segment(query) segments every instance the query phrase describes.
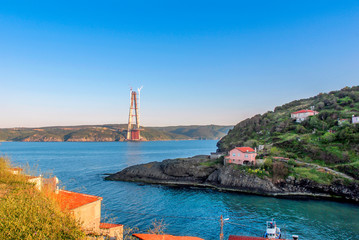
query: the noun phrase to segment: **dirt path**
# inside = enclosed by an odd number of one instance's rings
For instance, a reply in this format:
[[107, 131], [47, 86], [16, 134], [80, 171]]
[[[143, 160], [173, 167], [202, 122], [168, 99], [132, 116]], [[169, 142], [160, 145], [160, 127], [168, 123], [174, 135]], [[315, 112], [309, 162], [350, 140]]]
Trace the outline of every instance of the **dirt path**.
[[[319, 171], [329, 173], [333, 175], [336, 175], [346, 179], [348, 179], [352, 181], [355, 180], [355, 179], [348, 175], [341, 172], [336, 171], [330, 168], [321, 166], [316, 164], [311, 163], [307, 163], [299, 160], [293, 160], [297, 163], [303, 166], [317, 169]], [[288, 160], [286, 159], [277, 159], [277, 160], [288, 163]]]

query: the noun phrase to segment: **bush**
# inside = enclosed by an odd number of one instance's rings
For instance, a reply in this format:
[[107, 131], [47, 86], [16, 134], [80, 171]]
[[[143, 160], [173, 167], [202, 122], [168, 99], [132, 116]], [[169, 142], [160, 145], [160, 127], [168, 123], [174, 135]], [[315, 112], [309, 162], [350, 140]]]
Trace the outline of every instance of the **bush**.
[[26, 176], [13, 174], [8, 170], [9, 164], [7, 160], [0, 157], [0, 239], [84, 239], [85, 235], [80, 228], [80, 224], [68, 213], [64, 213], [57, 204], [42, 192], [37, 191], [33, 184], [27, 182]]
[[288, 162], [288, 165], [295, 166], [296, 164], [296, 162], [292, 159], [291, 158]]
[[334, 141], [335, 139], [335, 134], [328, 132], [326, 132], [321, 138], [322, 141], [326, 143], [329, 143]]
[[280, 155], [281, 151], [276, 147], [272, 147], [270, 150], [271, 155], [277, 156]]
[[273, 163], [272, 159], [268, 158], [264, 161], [264, 162], [263, 166], [265, 170], [270, 171], [268, 172], [272, 172]]
[[287, 164], [286, 164], [282, 162], [274, 162], [273, 165], [273, 171], [272, 169], [273, 175], [273, 180], [275, 181], [286, 178], [288, 176], [289, 172]]

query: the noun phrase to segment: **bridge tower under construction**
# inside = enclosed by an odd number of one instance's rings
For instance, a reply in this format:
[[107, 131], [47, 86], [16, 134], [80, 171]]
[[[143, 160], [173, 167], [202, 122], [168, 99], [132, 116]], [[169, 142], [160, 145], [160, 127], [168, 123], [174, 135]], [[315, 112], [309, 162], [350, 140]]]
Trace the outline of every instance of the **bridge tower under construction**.
[[128, 128], [126, 141], [141, 141], [140, 131], [144, 130], [140, 128], [140, 112], [139, 114], [140, 108], [140, 92], [142, 88], [142, 87], [138, 89], [138, 93], [131, 88], [130, 93], [130, 106], [129, 113]]

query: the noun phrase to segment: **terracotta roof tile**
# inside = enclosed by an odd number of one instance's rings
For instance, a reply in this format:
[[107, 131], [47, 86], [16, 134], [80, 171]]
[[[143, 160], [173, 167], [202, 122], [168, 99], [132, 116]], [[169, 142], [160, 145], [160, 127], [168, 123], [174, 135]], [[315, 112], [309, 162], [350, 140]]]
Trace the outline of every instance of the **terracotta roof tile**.
[[299, 111], [291, 113], [293, 114], [304, 113], [308, 112], [317, 113], [316, 111], [310, 110], [301, 110]]
[[9, 168], [9, 170], [16, 171], [23, 171], [23, 169], [19, 167], [12, 167], [14, 168]]
[[32, 179], [40, 178], [40, 176], [36, 176], [24, 175], [25, 178], [29, 180]]
[[182, 236], [165, 235], [147, 234], [134, 234], [132, 235], [142, 240], [205, 240], [203, 239], [198, 237]]
[[59, 190], [59, 192], [55, 195], [55, 199], [59, 204], [62, 209], [72, 210], [82, 206], [103, 199], [100, 197], [79, 193], [68, 191], [63, 190]]
[[230, 235], [228, 239], [229, 240], [264, 240], [268, 238], [257, 237], [245, 236], [238, 236]]
[[116, 227], [123, 226], [122, 224], [118, 224], [104, 223], [100, 223], [100, 228], [103, 229], [108, 229]]
[[238, 147], [234, 148], [237, 149], [242, 152], [244, 153], [249, 152], [255, 152], [255, 150], [249, 147]]

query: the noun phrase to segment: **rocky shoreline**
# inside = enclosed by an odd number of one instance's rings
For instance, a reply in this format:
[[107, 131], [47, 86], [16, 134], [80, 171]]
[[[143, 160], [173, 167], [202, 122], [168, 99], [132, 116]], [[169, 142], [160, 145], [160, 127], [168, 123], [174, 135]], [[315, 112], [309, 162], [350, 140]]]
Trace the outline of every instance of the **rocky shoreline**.
[[133, 166], [126, 168], [119, 172], [105, 177], [105, 180], [136, 182], [184, 187], [196, 187], [216, 189], [216, 190], [246, 193], [267, 196], [293, 198], [317, 198], [348, 201], [359, 203], [359, 186], [357, 182], [345, 183], [340, 180], [336, 180], [330, 185], [320, 184], [307, 179], [296, 179], [293, 177], [289, 177], [285, 180], [273, 182], [271, 178], [260, 178], [254, 174], [250, 174], [244, 171], [236, 169], [234, 165], [223, 166], [220, 162], [216, 162], [208, 159], [208, 156], [203, 155], [190, 158], [180, 159], [168, 159], [161, 162], [152, 162]]

